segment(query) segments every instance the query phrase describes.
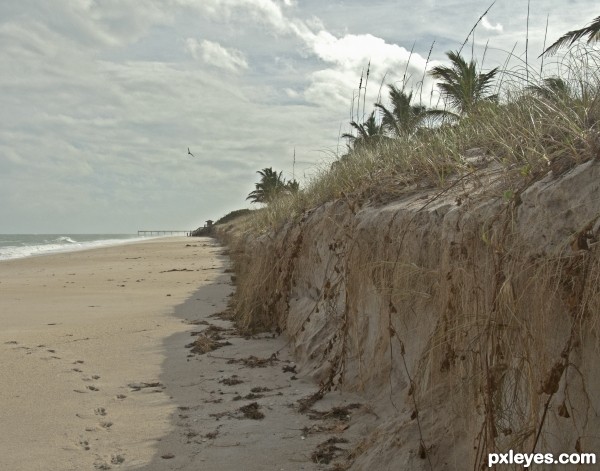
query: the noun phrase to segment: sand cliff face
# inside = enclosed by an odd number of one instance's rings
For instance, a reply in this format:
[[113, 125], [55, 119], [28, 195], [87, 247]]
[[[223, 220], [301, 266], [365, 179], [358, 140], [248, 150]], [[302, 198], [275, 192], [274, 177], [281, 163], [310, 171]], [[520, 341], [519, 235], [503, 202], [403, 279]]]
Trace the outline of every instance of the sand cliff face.
[[444, 190], [413, 190], [401, 199], [381, 205], [355, 203], [347, 199], [330, 202], [303, 215], [302, 219], [261, 237], [239, 236], [231, 242], [238, 276], [237, 311], [246, 324], [261, 324], [282, 330], [289, 337], [303, 372], [316, 377], [324, 392], [334, 388], [361, 393], [378, 419], [352, 457], [352, 469], [409, 469], [448, 470], [480, 469], [487, 464], [487, 452], [508, 450], [549, 453], [600, 452], [600, 433], [599, 296], [600, 164], [590, 160], [556, 179], [552, 174], [517, 192], [498, 191], [502, 177], [489, 167], [467, 181], [457, 181]]

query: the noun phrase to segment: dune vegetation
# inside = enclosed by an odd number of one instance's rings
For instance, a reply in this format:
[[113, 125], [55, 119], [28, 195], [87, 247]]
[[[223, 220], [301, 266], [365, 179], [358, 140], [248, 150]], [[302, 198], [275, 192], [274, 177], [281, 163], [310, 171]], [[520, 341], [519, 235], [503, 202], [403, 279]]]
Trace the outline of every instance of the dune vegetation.
[[[600, 53], [593, 45], [577, 43], [560, 56], [544, 55], [540, 69], [534, 69], [509, 53], [504, 67], [485, 71], [480, 69], [475, 59], [466, 60], [462, 51], [446, 52], [450, 65], [430, 68], [427, 73], [435, 79], [441, 100], [434, 108], [422, 103], [421, 79], [413, 89], [391, 83], [386, 85], [387, 97], [382, 94], [369, 113], [365, 111], [364, 99], [368, 85], [362, 76], [352, 107], [351, 132], [341, 136], [347, 143], [345, 153], [331, 154], [331, 159], [320, 166], [309, 180], [289, 191], [276, 191], [272, 197], [253, 201], [269, 203], [254, 213], [248, 223], [251, 230], [260, 232], [275, 228], [302, 215], [306, 210], [339, 198], [352, 200], [353, 204], [388, 201], [416, 186], [445, 189], [459, 178], [467, 178], [474, 168], [468, 155], [481, 154], [501, 167], [506, 183], [503, 193], [507, 198], [516, 197], [520, 190], [551, 171], [560, 174], [575, 165], [598, 155], [600, 140], [598, 121], [600, 117]], [[565, 36], [547, 49], [551, 53], [568, 43]], [[581, 30], [568, 33], [576, 36], [581, 38]], [[398, 83], [409, 83], [408, 77], [404, 77]], [[278, 188], [287, 188], [284, 181]]]

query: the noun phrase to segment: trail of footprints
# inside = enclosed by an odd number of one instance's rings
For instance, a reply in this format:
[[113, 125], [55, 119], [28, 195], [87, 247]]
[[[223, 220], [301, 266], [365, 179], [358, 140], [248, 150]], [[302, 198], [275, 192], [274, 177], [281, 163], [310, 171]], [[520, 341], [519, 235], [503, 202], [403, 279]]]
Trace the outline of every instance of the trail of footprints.
[[[27, 355], [38, 354], [41, 361], [49, 361], [53, 360], [65, 363], [66, 371], [70, 371], [79, 376], [84, 385], [80, 388], [73, 389], [73, 392], [79, 394], [96, 393], [101, 391], [98, 382], [102, 377], [97, 374], [87, 375], [83, 369], [85, 362], [79, 359], [72, 362], [61, 357], [54, 348], [48, 348], [46, 345], [40, 344], [34, 347], [30, 347], [22, 344], [15, 340], [5, 342], [5, 345], [12, 347], [15, 350], [21, 350]], [[75, 416], [86, 421], [93, 418], [96, 420], [96, 426], [87, 426], [75, 441], [76, 448], [86, 452], [93, 452], [93, 441], [97, 441], [100, 438], [89, 434], [95, 434], [101, 431], [109, 432], [113, 424], [109, 417], [109, 413], [106, 407], [99, 406], [93, 409], [93, 413], [75, 413]], [[109, 470], [124, 463], [126, 459], [121, 452], [117, 451], [107, 458], [97, 454], [95, 455], [94, 468], [100, 470]], [[124, 400], [127, 396], [123, 394], [119, 394], [114, 397], [119, 400]]]

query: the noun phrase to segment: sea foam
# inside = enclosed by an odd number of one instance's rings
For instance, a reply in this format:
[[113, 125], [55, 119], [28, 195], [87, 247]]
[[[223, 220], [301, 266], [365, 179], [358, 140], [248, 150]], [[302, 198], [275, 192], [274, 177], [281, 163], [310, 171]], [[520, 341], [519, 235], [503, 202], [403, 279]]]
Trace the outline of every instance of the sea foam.
[[76, 251], [123, 244], [150, 239], [155, 237], [141, 237], [133, 235], [117, 234], [92, 234], [78, 235], [70, 234], [66, 235], [52, 234], [21, 234], [17, 235], [11, 234], [9, 235], [0, 235], [0, 261], [5, 260], [55, 253]]

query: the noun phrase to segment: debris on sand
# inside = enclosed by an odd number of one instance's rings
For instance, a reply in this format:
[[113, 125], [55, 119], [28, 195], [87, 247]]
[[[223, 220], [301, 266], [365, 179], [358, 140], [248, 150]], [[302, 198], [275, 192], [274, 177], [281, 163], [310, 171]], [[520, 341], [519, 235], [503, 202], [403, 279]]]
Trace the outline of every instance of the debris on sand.
[[186, 345], [187, 348], [191, 348], [191, 353], [200, 354], [205, 354], [209, 352], [213, 351], [224, 346], [231, 345], [229, 341], [222, 342], [213, 339], [203, 334], [199, 334], [193, 343]]
[[256, 401], [245, 406], [241, 407], [237, 410], [243, 414], [244, 418], [256, 420], [262, 420], [265, 416], [260, 410], [261, 407]]
[[216, 318], [227, 321], [231, 321], [235, 320], [235, 314], [233, 310], [229, 308], [229, 309], [209, 315], [208, 317], [212, 318]]
[[345, 406], [336, 406], [332, 408], [328, 411], [319, 411], [312, 409], [308, 410], [308, 415], [310, 419], [315, 420], [321, 420], [330, 419], [342, 421], [348, 421], [350, 418], [352, 408], [353, 409], [361, 408], [361, 404], [353, 403]]
[[218, 382], [229, 386], [232, 386], [244, 383], [244, 381], [240, 379], [239, 379], [237, 375], [233, 375], [232, 377], [223, 379]]
[[323, 391], [319, 390], [313, 394], [297, 401], [298, 403], [298, 412], [303, 413], [310, 409], [316, 402], [323, 398], [324, 394]]
[[328, 464], [334, 459], [340, 456], [345, 450], [336, 446], [336, 444], [347, 443], [349, 442], [345, 438], [333, 437], [318, 445], [314, 452], [312, 453], [311, 458], [314, 463], [323, 464]]
[[236, 359], [230, 359], [227, 364], [233, 364], [240, 363], [244, 366], [250, 368], [264, 368], [268, 366], [272, 366], [279, 361], [276, 352], [267, 358], [260, 358], [252, 355], [246, 358]]
[[314, 424], [309, 427], [304, 427], [302, 431], [302, 436], [306, 437], [313, 434], [324, 433], [336, 434], [340, 434], [347, 430], [351, 426], [347, 423], [332, 423], [328, 424]]
[[260, 411], [261, 407], [257, 402], [253, 402], [239, 408], [234, 412], [226, 411], [218, 413], [213, 413], [208, 415], [219, 420], [223, 417], [226, 417], [240, 419], [244, 419], [261, 420], [266, 416]]
[[145, 382], [133, 383], [129, 383], [128, 386], [130, 388], [134, 391], [139, 391], [143, 389], [150, 388], [159, 388], [164, 389], [165, 387], [163, 384], [157, 381], [152, 381], [154, 382]]

